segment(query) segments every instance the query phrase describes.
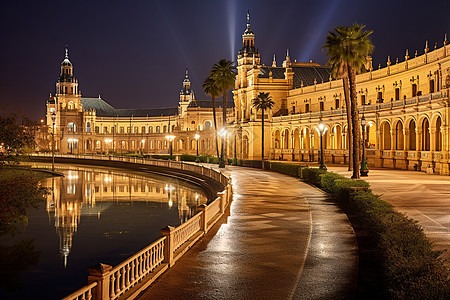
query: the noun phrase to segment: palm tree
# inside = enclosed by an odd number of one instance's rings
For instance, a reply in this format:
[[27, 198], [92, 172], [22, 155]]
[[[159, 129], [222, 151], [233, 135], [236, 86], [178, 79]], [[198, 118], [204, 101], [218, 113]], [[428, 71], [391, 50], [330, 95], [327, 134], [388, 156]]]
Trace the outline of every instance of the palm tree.
[[[227, 123], [226, 119], [227, 109], [227, 98], [228, 90], [234, 86], [236, 75], [233, 71], [234, 67], [233, 62], [225, 59], [221, 59], [212, 67], [211, 74], [217, 86], [222, 93], [223, 97], [223, 108], [222, 106], [223, 114], [223, 131], [226, 132]], [[225, 134], [222, 134], [221, 139], [221, 152], [219, 164], [219, 167], [225, 167], [224, 152]]]
[[[335, 74], [342, 74], [344, 85], [344, 95], [350, 95], [350, 111], [351, 119], [352, 149], [353, 173], [352, 178], [359, 178], [359, 174], [358, 169], [360, 157], [360, 125], [359, 116], [357, 108], [356, 79], [356, 72], [360, 72], [364, 69], [366, 62], [366, 57], [373, 52], [374, 47], [368, 36], [374, 31], [365, 31], [365, 25], [355, 24], [349, 27], [339, 26], [334, 28], [335, 32], [329, 32], [326, 42], [322, 49], [327, 49], [329, 58], [328, 65], [332, 67]], [[348, 84], [345, 82], [348, 78]]]
[[261, 137], [262, 141], [261, 148], [261, 160], [264, 161], [264, 112], [268, 109], [272, 109], [275, 103], [272, 99], [272, 98], [269, 94], [269, 93], [260, 92], [256, 99], [251, 100], [253, 101], [252, 106], [262, 111], [262, 133]]
[[202, 85], [203, 91], [204, 89], [205, 94], [210, 95], [212, 99], [213, 113], [213, 120], [214, 124], [215, 138], [217, 157], [219, 158], [219, 152], [217, 136], [217, 128], [216, 109], [215, 98], [219, 96], [220, 92], [220, 91], [213, 77], [210, 74], [204, 81]]

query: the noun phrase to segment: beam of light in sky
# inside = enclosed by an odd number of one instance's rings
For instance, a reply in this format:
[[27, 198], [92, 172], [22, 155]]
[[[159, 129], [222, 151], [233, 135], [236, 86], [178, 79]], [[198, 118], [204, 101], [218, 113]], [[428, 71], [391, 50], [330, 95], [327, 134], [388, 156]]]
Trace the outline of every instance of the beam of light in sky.
[[324, 14], [314, 19], [318, 21], [318, 23], [310, 26], [314, 29], [311, 29], [308, 39], [306, 39], [308, 42], [299, 55], [300, 61], [305, 62], [309, 61], [313, 52], [317, 52], [317, 47], [319, 42], [324, 44], [325, 39], [325, 35], [322, 35], [339, 3], [342, 2], [339, 0], [331, 0], [328, 6], [328, 10], [326, 10]]
[[230, 49], [230, 60], [233, 61], [236, 54], [235, 44], [236, 38], [236, 0], [229, 0], [227, 1], [226, 1], [228, 21], [228, 25]]
[[[164, 10], [157, 2], [155, 3], [158, 9], [159, 14], [163, 16], [162, 19], [163, 19], [166, 26], [164, 27], [168, 28], [173, 38], [173, 42], [176, 44], [177, 48], [182, 56], [184, 58], [186, 67], [189, 69], [189, 75], [192, 83], [192, 79], [194, 79], [194, 81], [200, 82], [198, 79], [197, 74], [196, 76], [195, 68], [191, 65], [190, 60], [176, 32], [172, 26], [174, 26], [169, 22], [168, 21], [168, 17]], [[185, 73], [185, 69], [180, 66], [180, 79], [181, 80], [185, 77], [181, 75]]]

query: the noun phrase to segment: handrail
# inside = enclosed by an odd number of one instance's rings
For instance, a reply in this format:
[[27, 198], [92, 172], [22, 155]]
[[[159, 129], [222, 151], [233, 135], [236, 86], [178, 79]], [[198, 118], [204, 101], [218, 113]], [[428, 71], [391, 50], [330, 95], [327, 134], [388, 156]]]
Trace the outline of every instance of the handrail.
[[[112, 300], [117, 299], [127, 293], [147, 276], [149, 284], [168, 268], [172, 266], [179, 257], [204, 234], [208, 231], [219, 218], [214, 218], [223, 214], [225, 207], [229, 205], [231, 192], [231, 179], [222, 173], [211, 168], [190, 163], [151, 159], [122, 156], [115, 156], [91, 154], [72, 155], [55, 154], [55, 157], [65, 157], [83, 159], [94, 159], [120, 161], [145, 164], [185, 170], [206, 176], [218, 181], [225, 187], [223, 191], [218, 193], [218, 197], [208, 205], [199, 207], [200, 211], [186, 222], [174, 228], [169, 226], [161, 230], [163, 236], [114, 267], [101, 264], [94, 268], [89, 269], [89, 284], [63, 298], [63, 300], [102, 300], [107, 299]], [[33, 153], [29, 156], [37, 156], [50, 157], [51, 153]], [[148, 285], [139, 285], [139, 291]], [[177, 250], [177, 257], [173, 256]]]

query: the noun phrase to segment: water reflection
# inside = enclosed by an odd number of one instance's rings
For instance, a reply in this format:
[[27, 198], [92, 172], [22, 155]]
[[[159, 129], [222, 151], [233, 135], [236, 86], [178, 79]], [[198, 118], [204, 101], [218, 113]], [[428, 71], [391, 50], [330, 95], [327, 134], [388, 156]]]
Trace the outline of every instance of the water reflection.
[[176, 180], [146, 177], [140, 175], [100, 169], [92, 169], [73, 167], [69, 169], [65, 166], [57, 171], [64, 173], [65, 177], [56, 177], [47, 180], [42, 184], [53, 191], [46, 197], [46, 209], [50, 222], [54, 222], [59, 239], [59, 251], [65, 268], [72, 248], [73, 237], [76, 233], [82, 217], [90, 218], [94, 217], [100, 219], [105, 211], [115, 203], [121, 202], [126, 203], [142, 202], [165, 203], [171, 208], [175, 205], [178, 210], [179, 224], [183, 223], [196, 213], [196, 206], [206, 203], [206, 198], [202, 193], [186, 186], [185, 182], [180, 186]]

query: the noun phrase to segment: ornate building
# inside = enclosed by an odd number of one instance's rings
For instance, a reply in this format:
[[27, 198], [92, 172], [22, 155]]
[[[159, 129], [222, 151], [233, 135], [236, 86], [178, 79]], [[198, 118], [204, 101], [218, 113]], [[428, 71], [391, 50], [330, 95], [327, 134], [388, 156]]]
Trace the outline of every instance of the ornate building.
[[[348, 163], [348, 140], [342, 81], [332, 78], [329, 69], [316, 63], [291, 61], [288, 50], [284, 61], [279, 65], [274, 58], [269, 67], [261, 63], [260, 53], [255, 44], [255, 35], [250, 26], [250, 19], [247, 13], [247, 25], [242, 37], [243, 43], [237, 57], [237, 73], [234, 91], [234, 105], [228, 104], [228, 134], [227, 155], [245, 159], [261, 159], [261, 112], [252, 108], [252, 100], [261, 92], [269, 92], [275, 103], [274, 109], [265, 112], [265, 157], [276, 160], [317, 161], [319, 154], [319, 136], [317, 126], [321, 118], [327, 126], [324, 135], [325, 161], [329, 163]], [[389, 57], [386, 66], [374, 70], [369, 57], [366, 71], [356, 76], [359, 111], [367, 121], [366, 152], [369, 166], [397, 168], [449, 174], [449, 161], [450, 133], [449, 128], [450, 48], [449, 42], [445, 36], [443, 47], [430, 50], [427, 43], [421, 56], [415, 51], [414, 57], [410, 57], [407, 49], [404, 61], [392, 63]], [[166, 136], [169, 132], [175, 136], [174, 153], [196, 153], [195, 134], [200, 134], [200, 154], [214, 154], [214, 140], [211, 101], [196, 100], [186, 71], [178, 107], [162, 109], [116, 109], [100, 98], [82, 98], [73, 71], [73, 67], [67, 55], [61, 65], [61, 74], [56, 86], [57, 94], [47, 101], [47, 124], [52, 125], [51, 114], [56, 112], [56, 150], [65, 153], [126, 152], [167, 153], [169, 145]], [[222, 114], [217, 110], [218, 125]]]
[[[234, 91], [235, 109], [234, 131], [237, 135], [239, 157], [250, 159], [261, 159], [261, 112], [252, 108], [252, 100], [261, 92], [269, 92], [275, 103], [274, 108], [266, 113], [267, 126], [265, 132], [265, 157], [277, 160], [317, 161], [319, 152], [319, 135], [317, 128], [320, 118], [324, 121], [327, 129], [324, 135], [325, 161], [331, 163], [346, 163], [348, 159], [347, 126], [342, 80], [333, 79], [327, 68], [311, 62], [307, 63], [291, 61], [288, 52], [281, 66], [277, 66], [275, 57], [270, 67], [260, 63], [260, 53], [255, 47], [255, 35], [250, 28], [249, 18], [247, 16], [247, 27], [243, 35], [243, 46], [238, 55], [238, 73]], [[367, 133], [366, 150], [369, 166], [397, 168], [413, 170], [427, 170], [442, 174], [449, 174], [449, 140], [450, 134], [448, 125], [449, 111], [450, 65], [450, 44], [445, 36], [443, 47], [430, 50], [427, 42], [422, 56], [415, 52], [414, 57], [410, 57], [407, 49], [404, 61], [392, 63], [388, 57], [387, 65], [374, 71], [368, 58], [367, 71], [356, 76], [359, 111], [367, 121]]]
[[[55, 118], [54, 126], [55, 132], [55, 150], [61, 153], [71, 153], [75, 154], [88, 153], [124, 153], [128, 152], [156, 154], [163, 154], [168, 153], [170, 145], [169, 136], [174, 136], [173, 145], [173, 153], [183, 153], [196, 154], [197, 146], [195, 135], [199, 135], [199, 154], [214, 154], [214, 143], [212, 102], [205, 100], [196, 100], [192, 89], [187, 70], [180, 95], [178, 107], [143, 109], [119, 109], [115, 108], [99, 97], [95, 98], [83, 98], [79, 89], [78, 82], [74, 75], [74, 68], [68, 56], [68, 50], [66, 49], [65, 58], [61, 64], [60, 76], [56, 84], [56, 96], [51, 95], [47, 102], [47, 114], [46, 118], [49, 131], [52, 132], [53, 121], [51, 117]], [[221, 123], [222, 109], [218, 101], [217, 118], [220, 125]], [[231, 119], [233, 102], [228, 102], [228, 113]], [[47, 149], [51, 149], [51, 145], [48, 145]]]

